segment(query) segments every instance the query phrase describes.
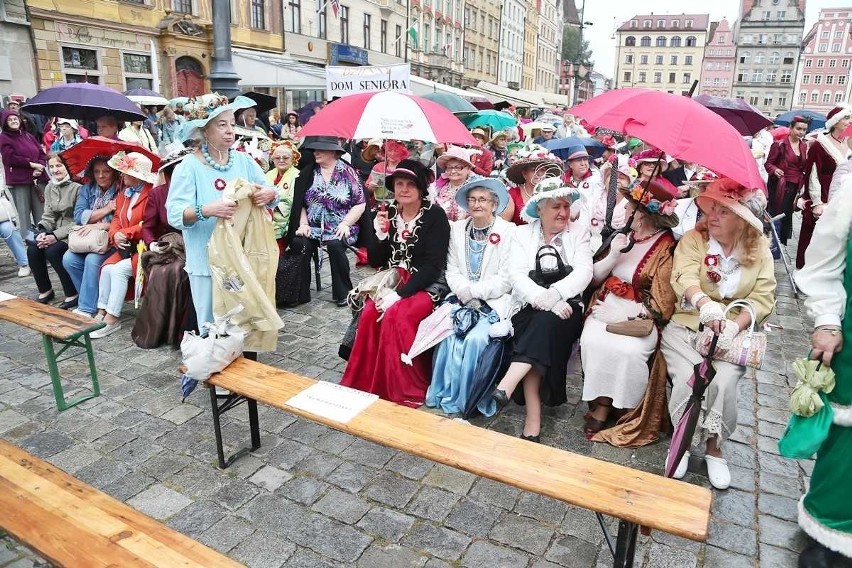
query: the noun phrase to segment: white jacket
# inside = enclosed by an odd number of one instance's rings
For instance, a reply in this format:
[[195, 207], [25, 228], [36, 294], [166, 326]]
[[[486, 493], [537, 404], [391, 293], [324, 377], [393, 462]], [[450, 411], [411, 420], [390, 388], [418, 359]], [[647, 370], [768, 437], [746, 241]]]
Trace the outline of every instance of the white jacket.
[[513, 314], [513, 305], [509, 275], [512, 234], [517, 227], [513, 224], [497, 216], [491, 235], [499, 235], [499, 241], [496, 245], [490, 242], [485, 247], [479, 281], [472, 284], [468, 276], [466, 247], [467, 243], [466, 227], [469, 220], [461, 220], [451, 223], [450, 243], [446, 276], [447, 283], [453, 293], [468, 285], [474, 298], [487, 302], [490, 307], [495, 310], [502, 320], [509, 319]]
[[[515, 301], [522, 305], [531, 303], [546, 290], [529, 278], [529, 272], [535, 269], [536, 255], [540, 247], [541, 231], [541, 221], [537, 220], [530, 224], [517, 227], [513, 234], [510, 270], [510, 277]], [[561, 234], [562, 242], [562, 257], [564, 262], [574, 270], [566, 277], [551, 286], [560, 293], [564, 301], [581, 294], [590, 283], [593, 275], [593, 263], [589, 232], [585, 230], [571, 231], [570, 227]]]

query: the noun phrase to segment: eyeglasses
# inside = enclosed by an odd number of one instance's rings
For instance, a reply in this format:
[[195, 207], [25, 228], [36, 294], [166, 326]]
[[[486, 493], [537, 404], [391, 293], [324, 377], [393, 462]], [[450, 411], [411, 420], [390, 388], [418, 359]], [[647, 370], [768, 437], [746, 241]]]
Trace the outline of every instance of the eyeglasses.
[[447, 166], [444, 171], [460, 171], [468, 168], [469, 167], [465, 165], [459, 166], [458, 165], [454, 166], [450, 165], [452, 166]]
[[493, 202], [492, 198], [482, 197], [477, 198], [473, 197], [467, 197], [468, 204], [473, 205], [485, 205]]

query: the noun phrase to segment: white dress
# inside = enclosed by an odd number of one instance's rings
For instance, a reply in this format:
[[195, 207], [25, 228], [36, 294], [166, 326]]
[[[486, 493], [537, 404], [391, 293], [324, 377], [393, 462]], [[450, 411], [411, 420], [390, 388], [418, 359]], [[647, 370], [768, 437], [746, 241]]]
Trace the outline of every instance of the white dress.
[[[609, 333], [605, 330], [607, 324], [598, 320], [592, 314], [586, 319], [580, 341], [584, 382], [582, 399], [587, 402], [600, 397], [611, 397], [613, 407], [620, 409], [632, 409], [639, 405], [646, 390], [649, 375], [648, 360], [656, 348], [659, 333], [655, 327], [647, 337], [633, 337]], [[657, 241], [659, 237], [635, 244], [632, 250], [621, 255], [611, 274], [626, 282], [632, 282], [635, 271], [644, 256]], [[604, 300], [605, 304], [628, 305], [634, 302], [609, 293]]]

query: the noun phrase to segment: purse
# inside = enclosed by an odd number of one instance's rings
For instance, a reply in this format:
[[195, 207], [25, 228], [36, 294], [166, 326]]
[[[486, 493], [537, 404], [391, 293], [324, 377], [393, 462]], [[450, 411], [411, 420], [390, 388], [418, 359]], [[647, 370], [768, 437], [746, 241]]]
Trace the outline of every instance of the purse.
[[636, 337], [646, 337], [650, 335], [655, 326], [654, 320], [647, 318], [631, 318], [621, 322], [611, 323], [606, 325], [606, 331], [610, 333], [627, 336]]
[[[566, 266], [558, 252], [552, 245], [544, 245], [537, 250], [535, 262], [535, 269], [529, 272], [529, 278], [541, 287], [548, 288], [553, 284], [568, 276], [574, 270], [570, 265]], [[556, 262], [556, 268], [549, 270], [543, 270], [541, 264], [541, 259], [547, 257], [553, 257]]]
[[[725, 310], [725, 316], [735, 307], [747, 310], [751, 316], [751, 322], [749, 329], [741, 331], [735, 336], [730, 349], [721, 352], [717, 349], [713, 355], [713, 359], [728, 362], [736, 365], [760, 369], [766, 348], [767, 340], [765, 333], [755, 331], [756, 325], [756, 313], [749, 302], [742, 300], [737, 300], [730, 303]], [[707, 356], [713, 333], [711, 329], [705, 326], [703, 330], [698, 332], [695, 339], [695, 349], [700, 355]]]
[[109, 249], [109, 235], [107, 230], [99, 228], [90, 230], [84, 236], [78, 232], [85, 226], [79, 225], [74, 225], [68, 235], [68, 247], [71, 252], [81, 254], [94, 253], [101, 254], [106, 253]]
[[306, 261], [305, 256], [305, 251], [297, 252], [291, 249], [279, 257], [275, 280], [275, 296], [276, 306], [279, 308], [298, 303], [304, 273], [303, 266]]
[[17, 220], [17, 210], [10, 195], [8, 193], [8, 189], [5, 187], [0, 187], [0, 222], [13, 221], [13, 222]]

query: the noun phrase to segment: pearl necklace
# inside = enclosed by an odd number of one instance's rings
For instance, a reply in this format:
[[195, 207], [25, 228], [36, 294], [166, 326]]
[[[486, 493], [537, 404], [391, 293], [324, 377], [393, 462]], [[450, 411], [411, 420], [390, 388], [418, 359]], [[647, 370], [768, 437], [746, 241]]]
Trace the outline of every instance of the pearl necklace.
[[[466, 263], [468, 275], [472, 281], [478, 282], [481, 275], [483, 258], [480, 258], [480, 262], [478, 270], [474, 271], [471, 265], [471, 259], [475, 254], [479, 255], [483, 254], [488, 241], [488, 238], [493, 228], [495, 220], [493, 218], [491, 223], [487, 226], [483, 228], [476, 228], [471, 220], [467, 223], [468, 231], [468, 237], [466, 240]], [[475, 237], [479, 235], [483, 235], [482, 241]]]
[[201, 152], [207, 164], [211, 167], [222, 172], [230, 170], [234, 163], [234, 157], [232, 149], [228, 148], [228, 160], [227, 164], [220, 164], [214, 160], [208, 151], [208, 145], [204, 143], [201, 147]]

